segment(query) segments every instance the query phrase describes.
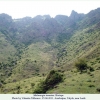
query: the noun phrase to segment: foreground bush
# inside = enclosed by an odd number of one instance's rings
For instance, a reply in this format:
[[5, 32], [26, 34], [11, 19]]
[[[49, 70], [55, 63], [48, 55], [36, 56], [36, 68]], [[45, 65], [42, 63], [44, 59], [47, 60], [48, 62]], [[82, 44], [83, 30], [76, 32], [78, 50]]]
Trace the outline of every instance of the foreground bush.
[[56, 71], [54, 70], [50, 71], [50, 72], [45, 80], [39, 83], [37, 88], [35, 89], [34, 93], [46, 93], [46, 91], [52, 88], [57, 84], [63, 80], [63, 75], [62, 75]]
[[95, 89], [98, 91], [96, 92], [100, 92], [100, 88]]
[[88, 69], [88, 67], [86, 61], [83, 59], [79, 59], [76, 63], [75, 61], [75, 66], [79, 72], [80, 70], [81, 74], [83, 71]]

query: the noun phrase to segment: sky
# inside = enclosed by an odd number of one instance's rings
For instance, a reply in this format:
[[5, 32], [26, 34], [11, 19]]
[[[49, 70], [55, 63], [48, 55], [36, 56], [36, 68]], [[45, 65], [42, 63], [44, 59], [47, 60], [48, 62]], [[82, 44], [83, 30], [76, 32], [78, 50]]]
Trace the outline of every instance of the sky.
[[81, 0], [0, 0], [0, 14], [3, 13], [5, 13], [11, 16], [12, 16], [13, 19], [22, 18], [27, 16], [34, 17], [37, 15], [48, 15], [48, 13], [51, 17], [55, 17], [55, 16], [60, 14], [61, 15], [65, 15], [70, 16], [72, 10], [74, 10], [79, 13], [83, 13], [85, 14], [92, 10], [93, 10], [100, 7], [100, 0], [83, 0], [85, 1]]

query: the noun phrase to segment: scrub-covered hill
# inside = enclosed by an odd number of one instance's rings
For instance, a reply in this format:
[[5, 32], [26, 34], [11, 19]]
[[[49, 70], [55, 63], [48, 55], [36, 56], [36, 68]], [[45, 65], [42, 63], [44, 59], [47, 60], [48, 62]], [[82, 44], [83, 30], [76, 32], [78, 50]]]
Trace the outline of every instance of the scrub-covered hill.
[[[33, 18], [29, 17], [25, 17], [20, 19], [12, 19], [10, 15], [4, 14], [0, 14], [0, 93], [34, 93], [35, 90], [39, 90], [37, 88], [39, 82], [41, 88], [45, 88], [46, 87], [41, 85], [45, 84], [48, 85], [45, 83], [50, 71], [53, 72], [50, 70], [55, 70], [56, 74], [54, 75], [53, 76], [55, 81], [55, 78], [55, 77], [59, 77], [59, 75], [63, 75], [63, 79], [60, 83], [54, 81], [58, 84], [53, 85], [53, 87], [49, 89], [49, 88], [44, 92], [49, 93], [100, 93], [100, 89], [99, 85], [100, 81], [100, 74], [99, 76], [100, 70], [100, 8], [88, 12], [90, 13], [86, 14], [78, 14], [77, 12], [73, 11], [69, 17], [65, 15], [58, 15], [54, 18], [52, 18], [48, 15], [44, 15], [44, 16], [39, 15]], [[75, 63], [79, 61], [79, 59], [83, 59], [88, 67], [87, 72], [85, 69], [82, 74], [80, 71], [78, 72], [75, 66]], [[52, 78], [49, 80], [53, 80]], [[47, 82], [50, 83], [51, 85], [51, 82]], [[56, 73], [61, 73], [59, 74]]]

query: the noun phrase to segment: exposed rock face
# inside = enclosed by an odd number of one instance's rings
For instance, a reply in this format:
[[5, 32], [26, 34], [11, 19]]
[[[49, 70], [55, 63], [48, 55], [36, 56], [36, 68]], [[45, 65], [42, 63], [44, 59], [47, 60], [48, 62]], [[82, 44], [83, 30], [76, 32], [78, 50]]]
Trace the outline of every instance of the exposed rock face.
[[84, 16], [84, 14], [79, 14], [73, 10], [72, 11], [70, 17], [71, 20], [76, 21], [81, 20]]
[[3, 13], [1, 14], [0, 15], [0, 29], [4, 28], [4, 27], [8, 29], [12, 22], [13, 21], [11, 16], [8, 15], [4, 13]]
[[[0, 30], [3, 34], [10, 35], [10, 37], [14, 38], [26, 44], [32, 43], [34, 41], [44, 40], [48, 40], [53, 41], [51, 40], [56, 40], [58, 37], [59, 36], [61, 40], [62, 34], [66, 39], [68, 36], [68, 39], [70, 35], [74, 33], [72, 32], [77, 29], [81, 29], [93, 24], [99, 22], [100, 18], [100, 8], [98, 8], [98, 9], [90, 11], [88, 14], [82, 14], [75, 12], [77, 11], [72, 10], [72, 11], [69, 17], [65, 15], [58, 15], [54, 18], [51, 18], [50, 15], [42, 15], [44, 16], [38, 15], [33, 18], [29, 17], [25, 17], [20, 19], [12, 19], [11, 16], [10, 16], [6, 14], [0, 14]], [[5, 31], [6, 30], [8, 31]]]

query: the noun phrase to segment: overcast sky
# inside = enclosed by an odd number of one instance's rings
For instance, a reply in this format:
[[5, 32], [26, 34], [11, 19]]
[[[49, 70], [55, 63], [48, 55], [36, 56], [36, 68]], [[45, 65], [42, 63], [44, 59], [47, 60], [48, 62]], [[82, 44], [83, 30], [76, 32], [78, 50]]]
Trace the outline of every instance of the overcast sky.
[[37, 15], [43, 15], [48, 14], [52, 17], [54, 17], [59, 14], [65, 15], [69, 16], [72, 10], [74, 10], [79, 13], [85, 13], [85, 14], [89, 12], [89, 11], [97, 8], [100, 7], [100, 0], [83, 0], [85, 1], [81, 0], [82, 1], [78, 0], [7, 0], [9, 1], [5, 0], [7, 1], [3, 0], [0, 0], [0, 14], [3, 13], [9, 14], [9, 15], [13, 17], [11, 18], [21, 18], [27, 16], [33, 17]]

